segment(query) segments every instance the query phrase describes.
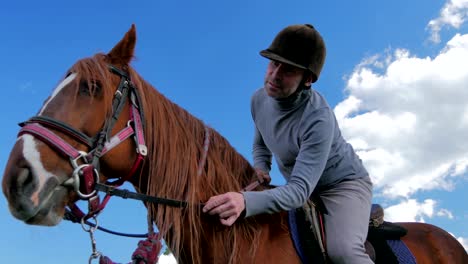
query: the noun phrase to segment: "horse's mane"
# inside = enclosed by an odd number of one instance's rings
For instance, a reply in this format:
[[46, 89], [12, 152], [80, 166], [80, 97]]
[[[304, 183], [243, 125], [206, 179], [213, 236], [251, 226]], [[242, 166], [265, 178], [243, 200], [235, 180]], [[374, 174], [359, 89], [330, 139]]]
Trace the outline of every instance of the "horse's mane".
[[[144, 110], [145, 136], [148, 148], [148, 155], [139, 181], [132, 181], [136, 189], [149, 195], [187, 201], [189, 205], [188, 209], [164, 206], [147, 205], [149, 212], [157, 225], [160, 232], [177, 258], [189, 250], [193, 263], [201, 263], [202, 259], [208, 257], [215, 262], [224, 261], [234, 263], [241, 263], [240, 245], [246, 243], [254, 252], [259, 238], [259, 229], [253, 219], [240, 220], [229, 228], [222, 227], [218, 220], [202, 214], [199, 204], [207, 200], [210, 196], [231, 191], [239, 191], [253, 180], [254, 170], [245, 158], [235, 151], [226, 139], [213, 129], [209, 127], [210, 143], [206, 161], [201, 175], [197, 175], [198, 165], [203, 153], [205, 134], [205, 124], [182, 108], [170, 101], [142, 78], [132, 67], [128, 66], [123, 69], [128, 72], [141, 97], [141, 103]], [[80, 75], [78, 79], [90, 83], [100, 79], [105, 108], [110, 112], [112, 100], [116, 87], [111, 80], [117, 76], [109, 72], [106, 55], [97, 53], [94, 57], [80, 60], [71, 69]], [[203, 256], [203, 245], [208, 242], [218, 247], [209, 249], [209, 256]], [[189, 244], [191, 248], [182, 248], [182, 244]], [[90, 93], [96, 93], [93, 89]]]

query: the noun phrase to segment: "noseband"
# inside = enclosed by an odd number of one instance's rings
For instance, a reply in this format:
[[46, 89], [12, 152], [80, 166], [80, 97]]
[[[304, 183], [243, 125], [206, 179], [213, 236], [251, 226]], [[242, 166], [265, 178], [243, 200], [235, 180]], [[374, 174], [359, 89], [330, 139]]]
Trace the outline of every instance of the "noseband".
[[[109, 70], [120, 77], [120, 83], [115, 92], [112, 104], [112, 115], [104, 122], [104, 126], [96, 136], [90, 137], [80, 131], [65, 123], [50, 117], [44, 116], [35, 116], [24, 122], [20, 123], [21, 128], [18, 135], [29, 134], [39, 139], [62, 155], [69, 158], [71, 165], [73, 169], [72, 176], [62, 184], [72, 188], [81, 200], [88, 200], [89, 204], [88, 212], [86, 215], [80, 210], [76, 204], [71, 205], [71, 209], [75, 216], [81, 219], [86, 219], [94, 216], [100, 212], [105, 206], [110, 198], [108, 193], [101, 203], [95, 187], [99, 182], [99, 162], [101, 157], [125, 140], [133, 136], [137, 147], [136, 149], [137, 157], [129, 173], [124, 177], [120, 177], [116, 180], [112, 182], [106, 182], [106, 185], [117, 187], [121, 185], [126, 181], [139, 169], [142, 162], [147, 153], [147, 147], [144, 138], [143, 125], [142, 118], [143, 112], [141, 108], [139, 96], [137, 88], [132, 83], [128, 74], [112, 65], [109, 65]], [[115, 135], [111, 137], [111, 132], [128, 98], [131, 102], [130, 113], [130, 119], [127, 123], [127, 126]], [[51, 130], [58, 131], [64, 134], [87, 146], [91, 150], [87, 153], [76, 149]]]

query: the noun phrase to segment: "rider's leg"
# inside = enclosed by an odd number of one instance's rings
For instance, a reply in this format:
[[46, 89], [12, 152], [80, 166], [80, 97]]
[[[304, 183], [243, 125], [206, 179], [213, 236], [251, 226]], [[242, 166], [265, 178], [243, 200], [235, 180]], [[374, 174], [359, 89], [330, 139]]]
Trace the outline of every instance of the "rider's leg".
[[320, 192], [320, 196], [324, 203], [328, 213], [324, 215], [328, 254], [333, 263], [354, 263], [358, 264], [373, 263], [365, 252], [364, 243], [367, 237], [372, 195], [372, 184], [369, 178], [368, 177], [360, 179], [345, 181], [337, 184], [331, 189]]

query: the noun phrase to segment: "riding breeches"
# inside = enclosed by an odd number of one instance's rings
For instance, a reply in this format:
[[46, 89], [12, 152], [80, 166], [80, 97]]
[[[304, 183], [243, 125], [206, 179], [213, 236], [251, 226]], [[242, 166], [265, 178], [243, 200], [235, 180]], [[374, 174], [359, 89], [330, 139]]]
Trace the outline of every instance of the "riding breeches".
[[340, 182], [328, 190], [322, 191], [319, 194], [325, 206], [328, 213], [324, 215], [325, 223], [326, 243], [328, 255], [333, 263], [347, 263], [358, 264], [373, 263], [365, 251], [364, 244], [367, 236], [372, 194], [372, 185], [370, 177]]

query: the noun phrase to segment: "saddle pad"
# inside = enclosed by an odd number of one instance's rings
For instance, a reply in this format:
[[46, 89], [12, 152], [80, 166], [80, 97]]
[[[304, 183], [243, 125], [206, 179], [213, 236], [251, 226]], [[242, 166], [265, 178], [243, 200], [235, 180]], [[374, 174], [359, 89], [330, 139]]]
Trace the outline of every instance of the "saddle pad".
[[303, 263], [309, 263], [306, 258], [305, 254], [303, 251], [303, 249], [300, 236], [298, 229], [297, 223], [296, 210], [290, 210], [288, 213], [288, 222], [292, 241], [293, 241], [296, 251], [302, 262]]
[[392, 250], [398, 260], [399, 264], [416, 264], [416, 262], [415, 258], [406, 245], [403, 241], [399, 240], [387, 240], [387, 243]]
[[307, 263], [322, 264], [326, 263], [325, 259], [322, 253], [319, 245], [312, 230], [308, 221], [306, 221], [305, 214], [303, 208], [297, 208], [299, 209], [288, 211], [288, 223], [290, 231], [291, 238], [297, 253], [302, 263]]

